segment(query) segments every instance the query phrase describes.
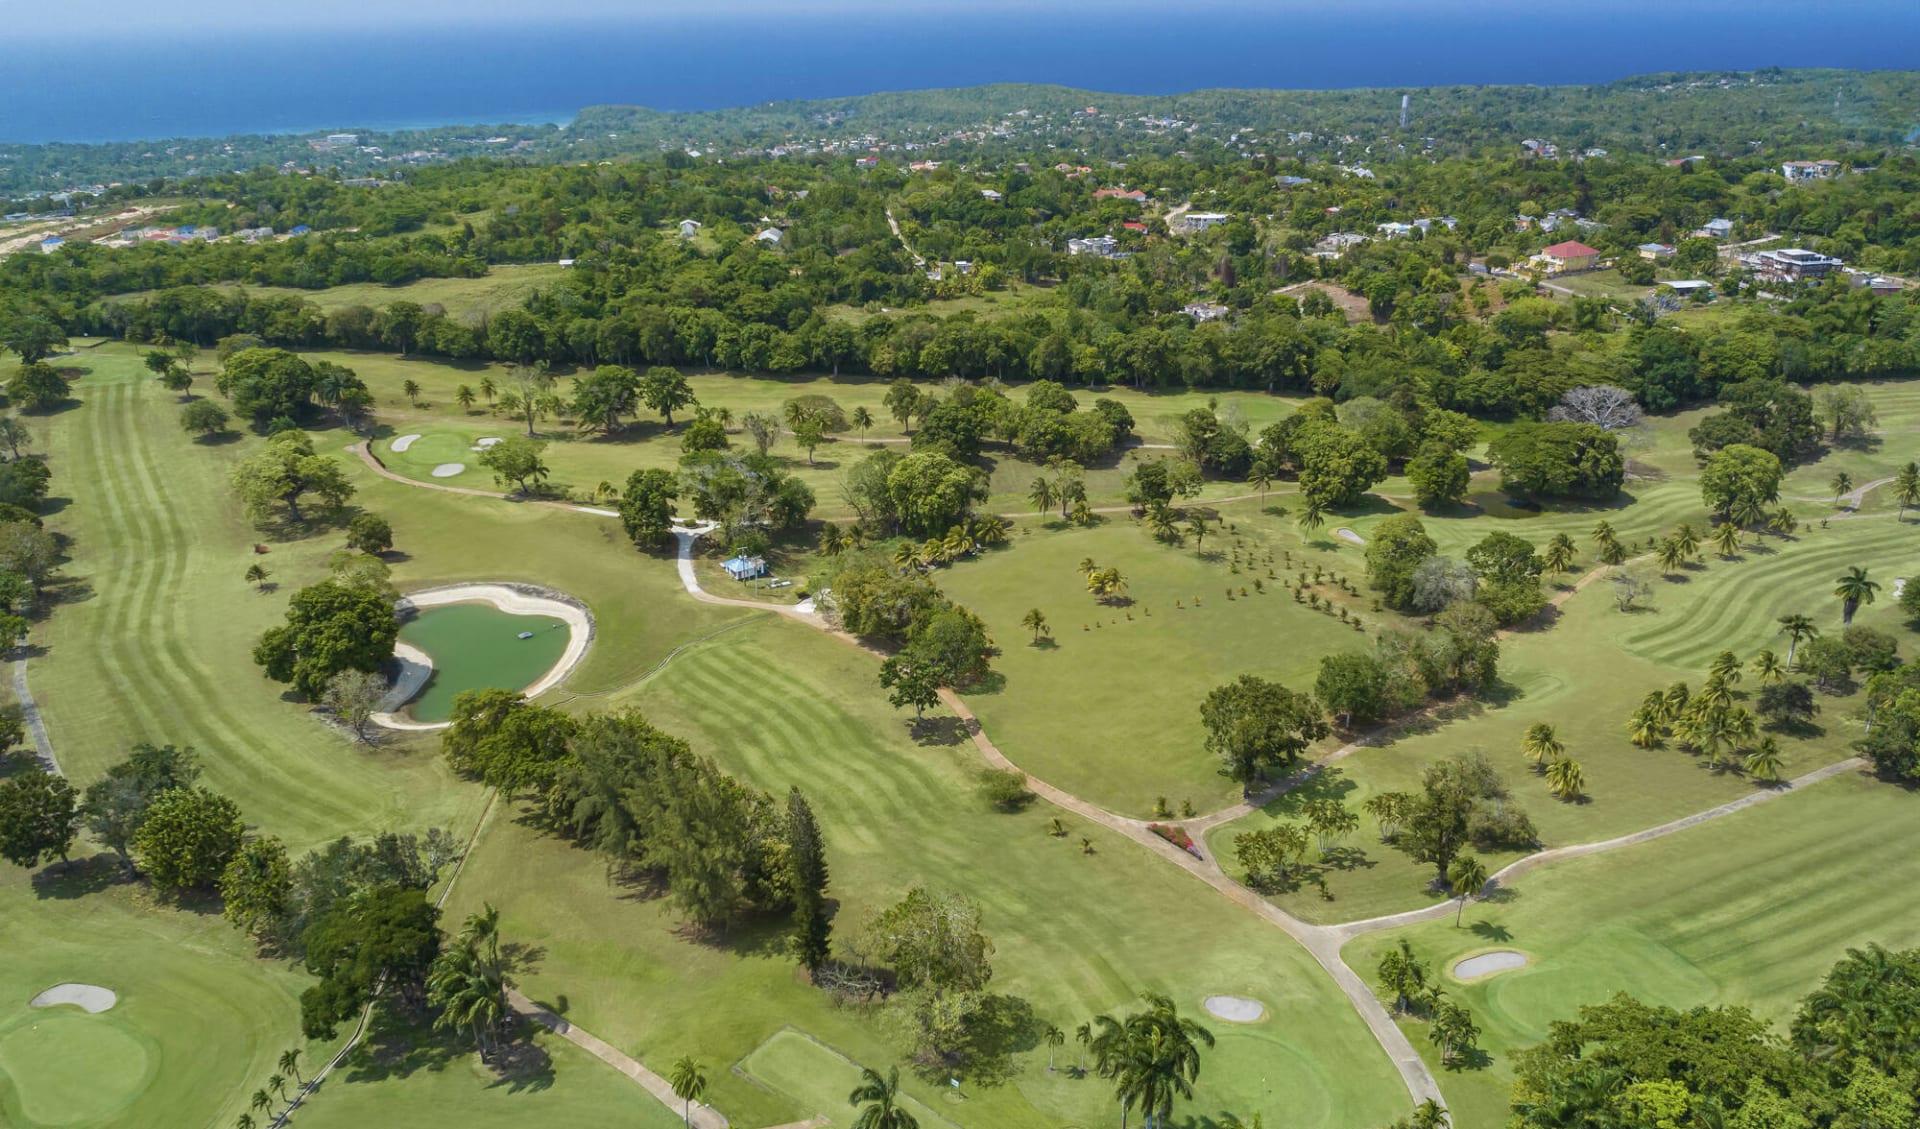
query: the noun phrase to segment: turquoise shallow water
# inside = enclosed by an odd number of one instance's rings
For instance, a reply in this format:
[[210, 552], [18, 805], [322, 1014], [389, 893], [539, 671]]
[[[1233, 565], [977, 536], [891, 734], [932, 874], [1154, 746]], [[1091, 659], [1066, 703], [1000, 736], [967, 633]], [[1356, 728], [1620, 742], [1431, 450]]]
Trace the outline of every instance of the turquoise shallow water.
[[[563, 620], [546, 616], [509, 614], [487, 604], [465, 603], [424, 609], [400, 629], [399, 639], [429, 654], [435, 670], [426, 687], [410, 702], [409, 711], [418, 720], [431, 723], [449, 719], [454, 695], [470, 689], [521, 689], [538, 679], [561, 658], [571, 635]], [[518, 638], [521, 632], [532, 632], [531, 638]]]

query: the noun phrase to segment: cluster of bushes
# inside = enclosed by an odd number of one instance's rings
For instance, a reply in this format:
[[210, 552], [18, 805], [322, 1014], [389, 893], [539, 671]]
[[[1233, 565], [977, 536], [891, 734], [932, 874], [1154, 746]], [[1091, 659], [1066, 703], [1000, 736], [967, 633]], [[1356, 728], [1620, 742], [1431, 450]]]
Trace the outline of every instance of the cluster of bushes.
[[[1369, 583], [1382, 592], [1382, 601], [1396, 610], [1435, 613], [1460, 602], [1474, 602], [1488, 611], [1500, 627], [1522, 622], [1541, 611], [1548, 602], [1541, 583], [1549, 563], [1528, 540], [1503, 531], [1490, 534], [1468, 550], [1463, 562], [1437, 556], [1437, 546], [1416, 516], [1400, 515], [1379, 522], [1366, 549]], [[1571, 550], [1570, 542], [1564, 547], [1551, 547], [1557, 567], [1571, 562], [1559, 556]]]

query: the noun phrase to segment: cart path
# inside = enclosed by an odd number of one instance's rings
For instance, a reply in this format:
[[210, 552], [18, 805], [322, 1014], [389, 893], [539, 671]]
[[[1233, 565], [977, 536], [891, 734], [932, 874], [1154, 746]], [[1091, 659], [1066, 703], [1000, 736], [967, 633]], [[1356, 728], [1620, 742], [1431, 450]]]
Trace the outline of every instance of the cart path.
[[[528, 998], [516, 989], [509, 987], [506, 991], [507, 1000], [514, 1010], [556, 1033], [633, 1080], [673, 1112], [683, 1112], [683, 1104], [667, 1081], [635, 1059], [594, 1035], [575, 1026], [561, 1016]], [[695, 1102], [690, 1109], [690, 1123], [697, 1129], [728, 1129], [729, 1121], [711, 1106]]]
[[[1400, 1076], [1413, 1101], [1445, 1102], [1436, 1077], [1368, 984], [1341, 957], [1342, 945], [1355, 936], [1442, 917], [1455, 908], [1446, 902], [1398, 914], [1333, 925], [1316, 925], [1300, 920], [1227, 875], [1212, 858], [1179, 849], [1147, 829], [1147, 822], [1119, 815], [1026, 773], [1003, 754], [985, 733], [976, 715], [950, 690], [940, 690], [940, 698], [966, 728], [977, 751], [990, 766], [1021, 772], [1037, 797], [1125, 837], [1179, 867], [1231, 901], [1284, 932], [1311, 955], [1347, 997]], [[1512, 863], [1489, 879], [1490, 886], [1559, 861], [1638, 845], [1736, 813], [1861, 766], [1856, 757], [1810, 772], [1779, 788], [1758, 791], [1664, 824], [1594, 843], [1568, 845], [1541, 851]], [[686, 593], [696, 600], [714, 605], [770, 610], [879, 656], [885, 652], [835, 627], [814, 609], [718, 596], [700, 586], [692, 553], [697, 539], [711, 530], [712, 525], [674, 526], [677, 571]], [[1250, 812], [1293, 789], [1329, 764], [1387, 738], [1405, 725], [1405, 721], [1360, 737], [1243, 803], [1182, 823], [1182, 827], [1208, 829]], [[364, 442], [356, 446], [363, 460], [380, 475], [419, 488], [506, 499], [506, 494], [420, 482], [387, 471]], [[1557, 607], [1612, 572], [1615, 566], [1601, 565], [1550, 598], [1549, 605]], [[612, 511], [556, 502], [535, 502], [558, 509], [614, 516]]]
[[36, 757], [45, 771], [55, 775], [65, 776], [57, 759], [41, 713], [28, 685], [27, 659], [23, 652], [13, 662], [13, 691], [22, 712], [24, 723], [33, 741]]

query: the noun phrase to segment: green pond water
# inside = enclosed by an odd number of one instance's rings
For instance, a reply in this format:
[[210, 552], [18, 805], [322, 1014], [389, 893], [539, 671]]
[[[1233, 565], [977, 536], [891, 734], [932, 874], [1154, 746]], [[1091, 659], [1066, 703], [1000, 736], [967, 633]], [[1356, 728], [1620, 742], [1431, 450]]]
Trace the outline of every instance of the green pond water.
[[[429, 654], [435, 670], [426, 686], [410, 703], [407, 710], [420, 722], [437, 722], [449, 719], [455, 694], [472, 689], [523, 689], [551, 669], [566, 649], [571, 634], [564, 621], [549, 616], [508, 614], [488, 604], [462, 603], [423, 609], [399, 630], [399, 639]], [[532, 638], [518, 638], [521, 632], [532, 632]]]

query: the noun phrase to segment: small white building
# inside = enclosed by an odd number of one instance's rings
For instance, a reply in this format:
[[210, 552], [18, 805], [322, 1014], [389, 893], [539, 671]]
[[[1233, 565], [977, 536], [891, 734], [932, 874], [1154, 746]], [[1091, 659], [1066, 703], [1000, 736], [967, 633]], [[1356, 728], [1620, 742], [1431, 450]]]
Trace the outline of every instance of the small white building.
[[768, 247], [779, 247], [783, 245], [784, 232], [777, 228], [770, 227], [760, 231], [754, 236], [755, 240]]
[[1231, 218], [1229, 214], [1213, 212], [1188, 212], [1179, 216], [1174, 221], [1172, 231], [1183, 233], [1197, 233], [1227, 222]]
[[703, 226], [700, 222], [692, 219], [684, 219], [678, 223], [681, 238], [692, 239]]
[[1003, 198], [1002, 193], [992, 189], [981, 189], [981, 196], [989, 202], [999, 203]]
[[1734, 226], [1733, 221], [1723, 218], [1715, 218], [1706, 223], [1701, 230], [1705, 232], [1707, 237], [1718, 240], [1725, 240], [1731, 238]]
[[1072, 238], [1067, 241], [1068, 255], [1089, 255], [1110, 258], [1118, 254], [1118, 242], [1113, 236], [1101, 235], [1087, 238]]
[[1781, 167], [1781, 174], [1791, 183], [1799, 183], [1830, 178], [1840, 170], [1839, 162], [1829, 159], [1822, 159], [1813, 161], [1798, 160], [1784, 162]]
[[1204, 322], [1223, 319], [1229, 315], [1230, 311], [1228, 307], [1217, 303], [1205, 302], [1194, 302], [1183, 307], [1181, 312], [1192, 318], [1197, 322]]

